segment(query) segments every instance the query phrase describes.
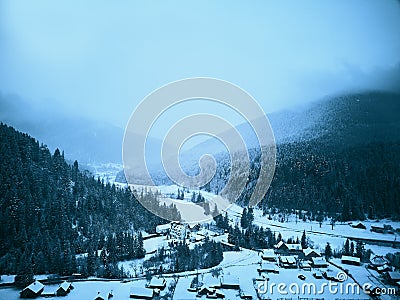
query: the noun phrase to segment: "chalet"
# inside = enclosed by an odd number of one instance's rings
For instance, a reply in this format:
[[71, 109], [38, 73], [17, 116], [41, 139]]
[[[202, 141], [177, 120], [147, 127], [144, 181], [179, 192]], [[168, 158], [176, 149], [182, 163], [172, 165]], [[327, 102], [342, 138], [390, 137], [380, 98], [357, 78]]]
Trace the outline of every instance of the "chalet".
[[276, 265], [272, 263], [268, 263], [262, 262], [260, 267], [256, 270], [258, 270], [258, 272], [275, 273], [279, 273], [279, 269]]
[[181, 240], [185, 239], [190, 231], [187, 224], [183, 224], [179, 222], [171, 222], [170, 225], [170, 231], [169, 233], [172, 239], [176, 239]]
[[309, 248], [305, 249], [303, 249], [304, 258], [308, 260], [310, 260], [312, 258], [317, 257], [321, 257], [321, 253], [317, 250]]
[[280, 256], [279, 259], [279, 265], [284, 268], [297, 268], [297, 260], [295, 256]]
[[371, 227], [370, 231], [378, 233], [385, 233], [385, 229], [383, 227], [375, 226], [371, 226]]
[[20, 292], [20, 297], [23, 298], [34, 298], [39, 297], [44, 289], [44, 285], [38, 281], [35, 281], [25, 288]]
[[282, 241], [279, 242], [275, 245], [274, 246], [276, 252], [279, 253], [286, 253], [288, 252], [288, 248], [286, 244]]
[[139, 299], [153, 299], [153, 290], [141, 287], [131, 287], [130, 292], [130, 298]]
[[57, 288], [53, 286], [48, 286], [48, 285], [44, 287], [44, 289], [41, 294], [41, 297], [49, 298], [50, 297], [55, 297], [57, 296], [56, 292]]
[[380, 233], [385, 233], [394, 234], [394, 230], [392, 226], [390, 225], [383, 225], [383, 227], [375, 226], [371, 226], [371, 229], [369, 229], [373, 232]]
[[388, 262], [384, 256], [376, 255], [374, 255], [374, 256], [370, 258], [370, 267], [377, 269], [379, 267], [381, 267], [387, 264]]
[[221, 285], [220, 283], [221, 288], [228, 289], [239, 289], [240, 287], [239, 282], [239, 278], [231, 275], [224, 275], [221, 280]]
[[147, 288], [158, 289], [163, 290], [166, 286], [166, 282], [165, 278], [153, 277], [150, 282], [146, 286]]
[[315, 257], [311, 259], [311, 265], [315, 268], [324, 268], [328, 267], [328, 262], [324, 259], [326, 258], [320, 257]]
[[385, 272], [392, 271], [392, 269], [389, 265], [385, 264], [385, 265], [377, 267], [376, 270], [379, 271], [377, 272], [381, 274]]
[[301, 269], [308, 271], [311, 271], [311, 264], [307, 261], [301, 261], [299, 265]]
[[351, 227], [359, 229], [361, 229], [365, 230], [366, 228], [366, 227], [363, 223], [359, 222], [358, 224], [352, 224]]
[[274, 262], [276, 261], [276, 256], [273, 250], [274, 249], [265, 249], [262, 254], [262, 259], [267, 261]]
[[199, 224], [195, 224], [193, 225], [190, 227], [189, 227], [191, 231], [192, 232], [196, 232], [200, 230], [201, 229], [201, 225]]
[[208, 286], [204, 286], [202, 287], [198, 290], [197, 295], [201, 296], [214, 293], [215, 292], [215, 288], [212, 288]]
[[388, 272], [387, 274], [387, 278], [390, 284], [396, 285], [399, 281], [400, 283], [400, 272]]
[[197, 297], [202, 297], [200, 296], [206, 295], [206, 298], [215, 299], [221, 298], [225, 298], [225, 296], [222, 292], [215, 289], [207, 286], [203, 286], [199, 291], [198, 290]]
[[164, 235], [169, 233], [171, 226], [170, 224], [160, 224], [162, 225], [157, 225], [156, 228], [156, 233], [158, 234], [162, 234]]
[[94, 299], [95, 300], [105, 300], [108, 298], [99, 292], [98, 293]]
[[343, 264], [356, 265], [360, 265], [361, 263], [360, 258], [356, 257], [343, 255], [341, 259], [341, 261]]
[[302, 252], [302, 248], [301, 244], [286, 244], [287, 247], [289, 252], [294, 253], [300, 253]]
[[73, 288], [72, 284], [66, 281], [65, 281], [57, 288], [56, 292], [57, 296], [66, 296]]
[[206, 298], [213, 299], [221, 299], [225, 298], [225, 296], [223, 292], [216, 290], [214, 290], [214, 292], [210, 294], [208, 294], [207, 293]]

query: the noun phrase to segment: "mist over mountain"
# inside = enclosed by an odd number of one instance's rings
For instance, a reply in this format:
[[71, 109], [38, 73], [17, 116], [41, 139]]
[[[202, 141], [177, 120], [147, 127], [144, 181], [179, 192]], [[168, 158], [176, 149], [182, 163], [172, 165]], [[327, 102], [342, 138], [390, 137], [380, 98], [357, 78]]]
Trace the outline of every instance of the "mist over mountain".
[[[352, 219], [363, 219], [367, 216], [372, 218], [399, 217], [400, 163], [400, 94], [384, 92], [363, 92], [333, 97], [317, 102], [303, 113], [306, 118], [311, 115], [320, 116], [299, 138], [278, 144], [276, 171], [270, 189], [260, 205], [265, 210], [275, 207], [281, 210], [304, 209], [310, 211], [316, 215], [326, 213], [344, 221]], [[226, 154], [225, 159], [221, 159], [216, 175], [207, 187], [213, 191], [218, 191], [219, 187], [228, 179], [220, 174], [229, 174], [229, 162]], [[239, 199], [239, 203], [246, 206], [254, 186], [257, 181], [259, 166], [252, 162], [252, 170], [246, 188]], [[255, 153], [254, 162], [260, 154]]]
[[[37, 139], [45, 142], [52, 152], [57, 148], [62, 149], [65, 153], [66, 160], [73, 160], [77, 159], [83, 164], [95, 165], [98, 164], [111, 163], [122, 164], [122, 145], [124, 129], [113, 125], [105, 121], [100, 121], [80, 116], [78, 106], [76, 112], [66, 111], [52, 102], [48, 102], [44, 105], [33, 105], [32, 102], [17, 96], [5, 95], [0, 93], [0, 121], [8, 124], [21, 131], [26, 132]], [[158, 153], [163, 141], [150, 137], [147, 140], [147, 155], [154, 158]]]

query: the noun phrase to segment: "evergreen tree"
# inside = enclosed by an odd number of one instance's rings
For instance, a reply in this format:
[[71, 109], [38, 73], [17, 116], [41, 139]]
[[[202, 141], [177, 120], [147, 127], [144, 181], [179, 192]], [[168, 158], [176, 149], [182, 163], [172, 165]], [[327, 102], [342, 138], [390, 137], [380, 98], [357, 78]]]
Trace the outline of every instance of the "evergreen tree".
[[332, 254], [332, 249], [329, 242], [327, 242], [325, 249], [325, 258], [328, 260], [332, 257], [333, 253]]
[[306, 249], [308, 246], [306, 234], [305, 230], [304, 229], [301, 239], [301, 245], [303, 249]]

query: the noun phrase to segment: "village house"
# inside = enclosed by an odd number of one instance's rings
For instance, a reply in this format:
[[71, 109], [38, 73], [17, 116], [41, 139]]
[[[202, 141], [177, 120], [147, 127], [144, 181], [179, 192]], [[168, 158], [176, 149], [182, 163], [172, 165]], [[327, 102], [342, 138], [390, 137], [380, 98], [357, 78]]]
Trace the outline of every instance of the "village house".
[[275, 264], [267, 262], [262, 262], [260, 267], [257, 269], [259, 273], [263, 272], [270, 273], [279, 273], [279, 268]]
[[376, 269], [385, 265], [388, 263], [387, 259], [383, 256], [379, 255], [375, 255], [370, 258], [370, 267], [374, 269]]
[[297, 260], [295, 256], [279, 256], [279, 265], [284, 268], [297, 268]]
[[66, 281], [65, 281], [57, 288], [56, 292], [57, 296], [66, 296], [73, 288], [72, 284]]
[[302, 253], [302, 248], [301, 244], [286, 244], [287, 247], [289, 252], [292, 253]]
[[225, 295], [223, 294], [224, 293], [213, 288], [206, 286], [202, 286], [204, 287], [200, 288], [197, 294], [197, 297], [202, 297], [200, 296], [206, 295], [206, 298], [216, 299], [221, 298], [225, 298]]
[[341, 259], [341, 261], [343, 264], [356, 265], [360, 265], [361, 263], [360, 258], [356, 257], [343, 255]]
[[157, 225], [156, 228], [156, 233], [159, 234], [165, 235], [169, 233], [171, 226], [170, 224], [160, 224], [162, 225]]
[[351, 227], [359, 229], [361, 229], [365, 230], [366, 228], [366, 226], [362, 223], [360, 222], [356, 224], [351, 224]]
[[324, 268], [328, 267], [328, 262], [324, 259], [326, 258], [320, 257], [314, 257], [311, 259], [311, 263], [312, 267], [317, 268]]
[[304, 259], [309, 260], [315, 257], [321, 257], [321, 253], [317, 250], [309, 248], [305, 248], [307, 249], [303, 249], [303, 251]]
[[147, 288], [139, 287], [131, 287], [130, 292], [130, 298], [139, 299], [153, 299], [153, 290]]
[[166, 286], [166, 282], [165, 278], [159, 277], [152, 277], [150, 281], [146, 286], [148, 288], [154, 289], [158, 289], [163, 290]]
[[267, 261], [274, 262], [276, 261], [276, 256], [273, 250], [274, 249], [264, 249], [262, 255], [262, 259]]
[[35, 298], [40, 296], [44, 288], [44, 285], [38, 281], [35, 281], [23, 289], [20, 293], [20, 297], [23, 298]]
[[299, 263], [300, 268], [306, 271], [311, 271], [311, 265], [308, 261], [304, 260]]
[[288, 248], [286, 244], [282, 241], [279, 242], [275, 245], [274, 246], [276, 252], [281, 253], [286, 253], [288, 250]]
[[47, 298], [50, 297], [56, 297], [57, 295], [56, 293], [57, 287], [51, 286], [45, 286], [40, 296], [43, 297]]
[[239, 278], [235, 276], [229, 275], [224, 275], [221, 279], [220, 287], [222, 288], [229, 289], [239, 289], [240, 287], [239, 282]]
[[383, 227], [375, 226], [371, 226], [371, 227], [370, 231], [378, 233], [382, 233], [387, 234], [385, 233], [394, 234], [394, 230], [392, 226], [390, 225], [383, 225]]
[[170, 238], [174, 239], [181, 240], [185, 239], [190, 232], [190, 231], [187, 224], [183, 224], [179, 222], [171, 222], [170, 225], [170, 230], [169, 232]]

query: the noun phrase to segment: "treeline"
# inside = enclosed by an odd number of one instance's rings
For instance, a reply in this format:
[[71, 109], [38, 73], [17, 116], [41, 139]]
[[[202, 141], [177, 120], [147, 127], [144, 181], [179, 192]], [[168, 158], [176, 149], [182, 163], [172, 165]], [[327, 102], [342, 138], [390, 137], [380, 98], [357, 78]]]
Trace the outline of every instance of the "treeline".
[[189, 271], [208, 268], [216, 266], [223, 260], [223, 251], [221, 243], [213, 241], [206, 237], [203, 242], [203, 243], [195, 245], [193, 249], [189, 249], [188, 245], [183, 241], [182, 241], [175, 245], [172, 242], [168, 250], [162, 248], [158, 250], [157, 254], [152, 257], [148, 260], [144, 262], [143, 266], [149, 269], [153, 269], [153, 272], [158, 274], [167, 273]]
[[[259, 204], [266, 214], [273, 212], [299, 210], [305, 210], [316, 216], [332, 217], [336, 220], [342, 221], [355, 220], [363, 220], [367, 217], [372, 219], [390, 217], [394, 219], [400, 219], [400, 150], [400, 142], [377, 142], [350, 147], [334, 146], [329, 137], [326, 137], [310, 141], [284, 144], [278, 146], [276, 170], [270, 187], [266, 195]], [[257, 181], [260, 168], [260, 156], [259, 151], [251, 160], [251, 169], [246, 186], [237, 202], [246, 208]], [[217, 173], [229, 174], [228, 164], [222, 164]], [[212, 186], [216, 184], [211, 181]]]
[[[2, 224], [0, 231], [0, 274], [19, 274], [22, 281], [30, 281], [32, 273], [56, 273], [65, 275], [86, 270], [88, 274], [93, 273], [87, 260], [91, 254], [103, 249], [111, 264], [114, 260], [142, 257], [144, 252], [140, 239], [139, 230], [154, 231], [156, 225], [167, 222], [143, 208], [138, 200], [147, 201], [151, 205], [158, 206], [157, 195], [150, 193], [133, 194], [129, 188], [119, 188], [94, 178], [89, 172], [80, 170], [76, 161], [71, 165], [66, 162], [63, 154], [57, 149], [52, 155], [48, 148], [31, 137], [1, 123], [0, 128], [0, 217]], [[168, 216], [179, 219], [179, 213], [176, 208], [163, 206], [161, 210]], [[76, 254], [86, 254], [81, 259], [77, 260]]]

